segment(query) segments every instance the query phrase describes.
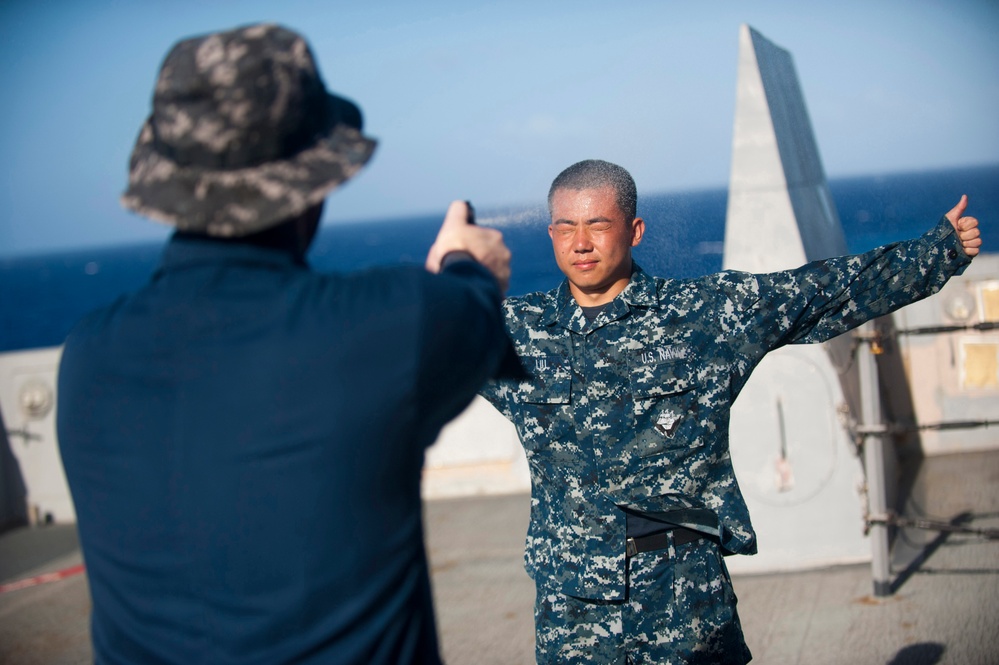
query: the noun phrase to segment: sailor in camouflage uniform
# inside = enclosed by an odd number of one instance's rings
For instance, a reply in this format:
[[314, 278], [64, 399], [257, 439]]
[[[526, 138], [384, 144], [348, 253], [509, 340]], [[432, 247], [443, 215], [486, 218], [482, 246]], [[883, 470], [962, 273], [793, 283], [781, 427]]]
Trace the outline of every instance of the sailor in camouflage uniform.
[[555, 290], [505, 300], [506, 325], [530, 379], [493, 381], [482, 392], [516, 427], [530, 463], [532, 482], [531, 517], [525, 552], [526, 568], [536, 583], [536, 642], [538, 663], [745, 663], [749, 660], [723, 555], [756, 553], [756, 537], [730, 461], [728, 434], [730, 407], [763, 355], [785, 344], [821, 342], [933, 293], [968, 264], [981, 244], [975, 218], [963, 217], [966, 197], [924, 236], [859, 255], [815, 262], [795, 270], [760, 275], [729, 271], [685, 281], [652, 277], [631, 261], [631, 248], [641, 242], [645, 222], [636, 216], [636, 189], [630, 174], [616, 165], [590, 160], [569, 167], [555, 180], [549, 193], [550, 231], [557, 263], [567, 278]]

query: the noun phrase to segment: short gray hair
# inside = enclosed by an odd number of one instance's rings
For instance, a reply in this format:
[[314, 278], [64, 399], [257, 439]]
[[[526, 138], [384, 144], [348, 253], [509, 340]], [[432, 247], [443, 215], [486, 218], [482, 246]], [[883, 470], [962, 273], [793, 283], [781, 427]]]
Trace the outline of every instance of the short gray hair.
[[579, 190], [601, 188], [607, 186], [612, 187], [616, 193], [617, 205], [629, 221], [637, 217], [637, 189], [633, 178], [627, 170], [615, 164], [600, 160], [591, 159], [578, 162], [563, 170], [554, 180], [548, 194], [549, 216], [552, 211], [552, 204], [555, 191], [562, 189]]

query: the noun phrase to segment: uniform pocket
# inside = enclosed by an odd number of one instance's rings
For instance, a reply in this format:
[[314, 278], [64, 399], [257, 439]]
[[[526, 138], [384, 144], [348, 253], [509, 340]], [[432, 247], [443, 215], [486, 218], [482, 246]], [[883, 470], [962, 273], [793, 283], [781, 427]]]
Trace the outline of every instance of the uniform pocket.
[[573, 427], [571, 403], [571, 377], [568, 364], [561, 356], [539, 355], [523, 359], [525, 367], [531, 375], [530, 380], [520, 382], [512, 394], [512, 398], [520, 415], [517, 424], [522, 443], [529, 452], [548, 446], [554, 441], [570, 441], [573, 434]]
[[569, 366], [565, 359], [559, 356], [547, 355], [542, 354], [523, 359], [523, 363], [532, 378], [519, 383], [514, 395], [515, 402], [534, 404], [567, 404], [570, 400], [570, 376]]
[[671, 363], [645, 364], [631, 368], [631, 383], [636, 423], [636, 444], [638, 455], [645, 456], [659, 454], [672, 447], [689, 447], [697, 445], [696, 428], [698, 410], [697, 395], [698, 379], [696, 371], [684, 361]]
[[736, 608], [737, 601], [728, 572], [717, 546], [708, 540], [676, 547], [676, 560], [674, 568], [673, 591], [677, 608], [683, 608], [681, 616], [696, 617], [698, 622], [687, 625], [676, 652], [685, 656], [683, 662], [726, 663], [746, 663], [752, 658], [746, 646]]

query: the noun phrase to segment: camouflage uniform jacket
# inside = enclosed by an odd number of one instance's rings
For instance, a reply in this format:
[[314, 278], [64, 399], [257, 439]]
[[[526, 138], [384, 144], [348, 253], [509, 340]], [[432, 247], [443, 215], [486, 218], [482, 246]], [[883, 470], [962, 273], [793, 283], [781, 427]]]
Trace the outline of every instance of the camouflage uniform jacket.
[[525, 556], [527, 571], [536, 580], [576, 597], [611, 600], [626, 597], [625, 516], [620, 507], [628, 507], [717, 536], [724, 553], [755, 554], [757, 540], [731, 464], [728, 443], [730, 407], [763, 355], [786, 344], [821, 342], [935, 292], [970, 261], [946, 218], [929, 232], [913, 240], [884, 246], [863, 254], [814, 262], [797, 269], [767, 274], [727, 271], [689, 280], [656, 279], [636, 266], [626, 289], [589, 325], [565, 282], [550, 292], [508, 298], [505, 302], [506, 327], [531, 378], [523, 381], [493, 381], [480, 392], [515, 424], [532, 470], [532, 502]]

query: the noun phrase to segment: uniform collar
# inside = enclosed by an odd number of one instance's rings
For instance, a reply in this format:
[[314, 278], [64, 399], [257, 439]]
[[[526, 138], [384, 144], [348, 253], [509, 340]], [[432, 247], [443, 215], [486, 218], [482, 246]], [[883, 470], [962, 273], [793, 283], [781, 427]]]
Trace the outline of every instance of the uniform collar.
[[[642, 269], [637, 263], [633, 263], [631, 278], [627, 286], [609, 305], [605, 311], [596, 319], [591, 329], [595, 329], [606, 323], [619, 319], [629, 313], [632, 307], [648, 308], [658, 306], [659, 299], [655, 280]], [[548, 301], [541, 318], [542, 325], [559, 325], [575, 332], [584, 332], [588, 325], [580, 307], [572, 296], [567, 279], [563, 279], [559, 286], [548, 294]]]
[[157, 274], [186, 268], [235, 263], [280, 269], [298, 268], [305, 267], [304, 261], [296, 257], [294, 252], [287, 249], [263, 247], [233, 240], [222, 240], [208, 237], [177, 233], [172, 236], [163, 253]]

